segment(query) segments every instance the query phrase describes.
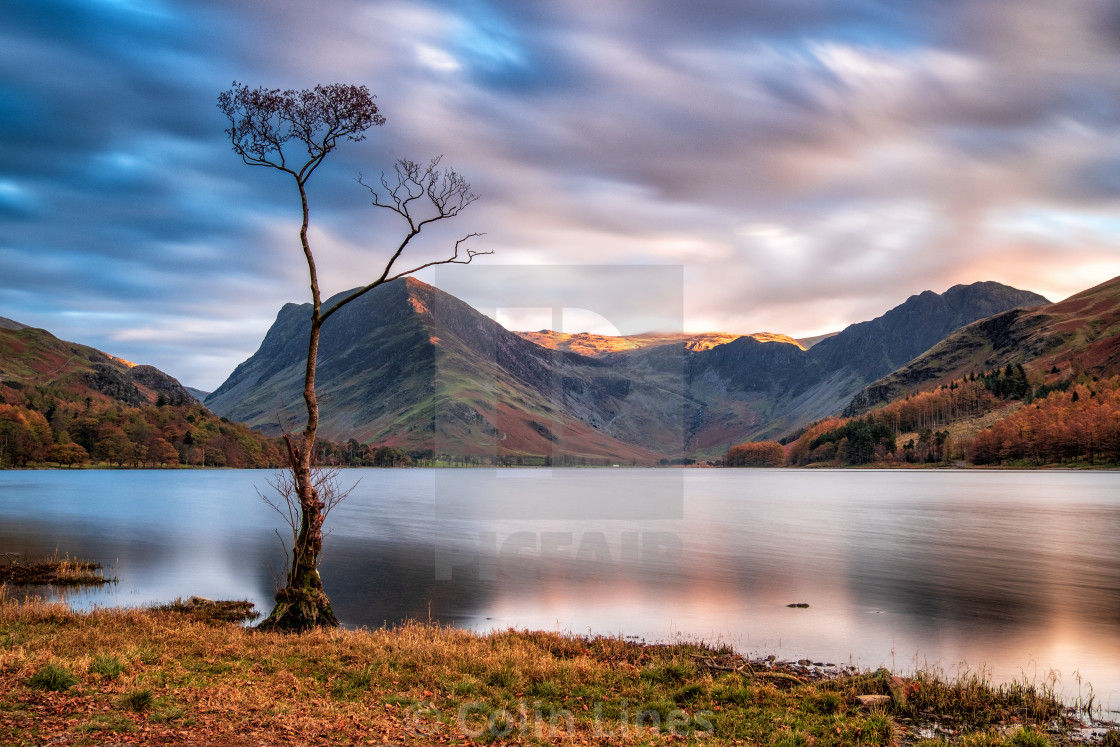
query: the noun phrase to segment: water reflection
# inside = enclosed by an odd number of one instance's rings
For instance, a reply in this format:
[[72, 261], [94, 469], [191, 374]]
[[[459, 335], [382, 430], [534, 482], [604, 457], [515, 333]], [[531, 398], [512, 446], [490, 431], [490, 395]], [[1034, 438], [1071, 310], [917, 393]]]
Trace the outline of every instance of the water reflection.
[[[476, 628], [549, 628], [581, 633], [633, 635], [656, 641], [681, 636], [728, 642], [747, 652], [901, 669], [922, 665], [987, 667], [997, 679], [1043, 678], [1056, 669], [1068, 691], [1076, 694], [1076, 671], [1112, 709], [1120, 703], [1120, 473], [1084, 473], [800, 471], [554, 470], [536, 479], [498, 479], [488, 470], [346, 472], [362, 482], [331, 518], [322, 572], [337, 615], [345, 624], [375, 626], [414, 617]], [[122, 582], [71, 603], [139, 604], [192, 595], [249, 599], [267, 610], [285, 556], [273, 529], [278, 519], [254, 494], [267, 476], [261, 472], [119, 472], [0, 473], [0, 550], [36, 554], [58, 549], [111, 564]], [[583, 506], [609, 500], [611, 510], [583, 518], [552, 510], [544, 518], [525, 508], [505, 518], [493, 509], [527, 495], [528, 483], [550, 483], [533, 495], [561, 501], [565, 490], [579, 490]], [[462, 497], [503, 490], [483, 520], [464, 518]], [[683, 512], [666, 511], [679, 490]]]

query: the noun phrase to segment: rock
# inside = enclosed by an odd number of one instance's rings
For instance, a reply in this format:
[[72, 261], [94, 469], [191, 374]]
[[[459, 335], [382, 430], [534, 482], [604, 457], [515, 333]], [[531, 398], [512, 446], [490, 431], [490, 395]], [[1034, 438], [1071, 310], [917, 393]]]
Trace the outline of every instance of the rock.
[[911, 688], [910, 683], [904, 678], [897, 676], [891, 676], [887, 681], [888, 687], [890, 691], [890, 697], [896, 705], [906, 705]]
[[798, 660], [797, 664], [801, 666], [808, 666], [812, 665], [812, 661], [808, 659], [800, 659], [802, 660]]
[[789, 608], [809, 608], [810, 605], [807, 603], [791, 603], [786, 605]]
[[210, 606], [216, 604], [213, 600], [206, 598], [195, 596], [191, 596], [184, 602], [184, 606], [191, 609], [194, 609], [205, 606]]
[[888, 706], [891, 702], [891, 697], [887, 695], [861, 695], [856, 697], [861, 707], [871, 708], [877, 706]]

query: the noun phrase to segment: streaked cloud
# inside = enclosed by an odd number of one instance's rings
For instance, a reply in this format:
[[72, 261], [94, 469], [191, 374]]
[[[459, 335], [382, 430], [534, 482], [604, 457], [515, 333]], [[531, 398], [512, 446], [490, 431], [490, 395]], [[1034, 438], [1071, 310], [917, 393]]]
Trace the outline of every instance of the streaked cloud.
[[[468, 176], [483, 199], [419, 249], [421, 257], [438, 255], [457, 234], [484, 230], [489, 264], [683, 265], [686, 328], [809, 335], [875, 316], [916, 292], [977, 280], [997, 280], [1059, 298], [1120, 273], [1120, 12], [1110, 0], [1019, 0], [1015, 3], [849, 0], [666, 2], [559, 0], [260, 2], [248, 0], [15, 0], [0, 7], [0, 314], [165, 370], [191, 385], [211, 389], [254, 350], [282, 303], [306, 300], [306, 282], [295, 237], [296, 196], [280, 174], [247, 168], [231, 153], [214, 97], [232, 81], [295, 88], [336, 81], [369, 84], [389, 121], [365, 142], [340, 149], [312, 181], [313, 232], [328, 294], [366, 278], [401, 228], [372, 208], [352, 177], [390, 168], [395, 158], [439, 155]], [[622, 283], [617, 298], [642, 298], [643, 288]]]

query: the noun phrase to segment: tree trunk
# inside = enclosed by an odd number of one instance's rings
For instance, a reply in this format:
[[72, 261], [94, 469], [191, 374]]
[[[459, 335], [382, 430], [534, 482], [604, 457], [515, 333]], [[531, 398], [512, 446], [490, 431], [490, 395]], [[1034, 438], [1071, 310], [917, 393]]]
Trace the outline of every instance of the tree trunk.
[[323, 589], [318, 567], [323, 537], [322, 533], [324, 503], [314, 486], [312, 468], [319, 417], [315, 385], [317, 353], [322, 322], [320, 296], [314, 259], [307, 240], [308, 205], [303, 183], [297, 179], [302, 200], [303, 218], [300, 236], [308, 266], [312, 295], [312, 312], [303, 392], [307, 415], [307, 423], [298, 445], [286, 434], [289, 456], [289, 468], [293, 473], [300, 509], [300, 526], [294, 545], [285, 588], [277, 592], [275, 606], [267, 619], [257, 627], [262, 630], [299, 631], [321, 626], [337, 628], [338, 622], [333, 613], [329, 599]]

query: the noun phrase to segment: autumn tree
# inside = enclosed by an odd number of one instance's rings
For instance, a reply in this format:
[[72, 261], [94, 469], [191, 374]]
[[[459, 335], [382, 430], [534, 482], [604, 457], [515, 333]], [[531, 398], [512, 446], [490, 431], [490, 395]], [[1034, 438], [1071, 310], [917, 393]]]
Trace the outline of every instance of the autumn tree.
[[750, 442], [730, 447], [725, 456], [724, 462], [727, 467], [782, 467], [785, 460], [785, 450], [781, 443], [773, 441], [763, 441], [761, 442]]
[[88, 457], [87, 452], [80, 446], [72, 442], [66, 442], [53, 445], [48, 452], [48, 458], [52, 461], [57, 462], [60, 466], [64, 464], [68, 467], [72, 467], [75, 464], [82, 464]]
[[51, 443], [49, 424], [40, 413], [5, 404], [0, 406], [0, 466], [26, 466], [28, 462], [41, 460], [45, 455]]
[[218, 96], [218, 106], [230, 123], [226, 130], [234, 150], [247, 165], [268, 167], [291, 177], [299, 194], [302, 216], [299, 238], [309, 277], [311, 297], [310, 327], [303, 388], [307, 422], [300, 437], [285, 434], [292, 488], [294, 542], [285, 585], [276, 595], [276, 606], [260, 628], [295, 630], [338, 625], [318, 572], [325, 514], [337, 498], [337, 483], [323, 480], [313, 469], [319, 409], [315, 386], [317, 356], [321, 327], [335, 312], [377, 287], [438, 264], [467, 264], [480, 253], [463, 247], [465, 241], [480, 234], [468, 234], [456, 241], [450, 256], [400, 269], [398, 263], [409, 244], [427, 224], [455, 217], [477, 198], [467, 181], [452, 169], [441, 169], [439, 157], [423, 164], [404, 159], [397, 161], [392, 177], [382, 174], [378, 184], [361, 183], [373, 194], [373, 206], [393, 212], [404, 221], [403, 235], [371, 282], [324, 310], [322, 304], [315, 260], [308, 238], [309, 214], [307, 182], [325, 159], [343, 141], [362, 141], [369, 129], [386, 121], [366, 86], [332, 84], [302, 90], [254, 89], [236, 82]]
[[1036, 396], [1033, 402], [976, 434], [967, 453], [975, 464], [1011, 463], [1052, 464], [1076, 461], [1114, 463], [1120, 462], [1120, 377], [1114, 376], [1104, 381], [1065, 382], [1065, 387], [1051, 386], [1043, 396]]

